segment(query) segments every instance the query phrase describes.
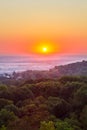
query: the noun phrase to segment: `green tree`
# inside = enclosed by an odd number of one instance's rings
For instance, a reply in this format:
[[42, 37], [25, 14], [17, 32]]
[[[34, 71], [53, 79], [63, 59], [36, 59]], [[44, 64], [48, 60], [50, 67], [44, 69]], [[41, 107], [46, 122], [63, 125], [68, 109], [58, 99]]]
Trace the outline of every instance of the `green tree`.
[[54, 123], [51, 121], [47, 122], [43, 121], [44, 122], [41, 122], [40, 130], [55, 130]]
[[82, 123], [82, 125], [86, 130], [87, 126], [87, 104], [83, 109], [81, 115], [80, 114], [80, 119]]
[[71, 107], [69, 103], [68, 103], [63, 99], [61, 99], [57, 97], [49, 97], [47, 102], [48, 108], [48, 109], [50, 112], [51, 113], [55, 115], [56, 117], [60, 118], [64, 118], [66, 115], [67, 113], [68, 115]]
[[74, 95], [74, 100], [73, 101], [75, 102], [73, 102], [76, 107], [79, 108], [81, 107], [82, 110], [82, 108], [86, 103], [87, 105], [87, 85], [83, 83], [83, 86], [77, 90], [77, 91]]
[[17, 115], [19, 114], [19, 110], [18, 107], [13, 104], [11, 104], [4, 107], [7, 111], [13, 112], [16, 116]]
[[65, 121], [58, 120], [55, 124], [56, 130], [75, 130], [75, 129], [71, 127], [69, 123]]
[[25, 99], [29, 98], [33, 99], [34, 97], [34, 95], [30, 89], [25, 86], [24, 86], [20, 88], [16, 88], [14, 92], [14, 98], [15, 96], [14, 101], [17, 102], [21, 100], [27, 100]]
[[72, 127], [76, 130], [82, 130], [81, 127], [81, 123], [77, 120], [79, 119], [77, 119], [74, 117], [75, 118], [71, 117], [73, 118], [68, 119], [70, 118], [66, 118], [64, 121], [66, 122]]
[[7, 109], [2, 109], [0, 112], [0, 127], [3, 125], [8, 126], [6, 125], [10, 122], [8, 121], [13, 121], [17, 119], [17, 117], [13, 114], [15, 113], [5, 110]]
[[66, 100], [70, 100], [68, 99], [73, 98], [74, 93], [82, 86], [82, 83], [78, 82], [69, 82], [65, 83], [61, 89], [60, 93], [61, 97], [65, 99]]
[[13, 101], [7, 99], [1, 98], [0, 99], [0, 109], [4, 108], [5, 106], [13, 104]]
[[5, 126], [3, 125], [0, 129], [1, 130], [7, 130]]
[[81, 80], [82, 82], [81, 77], [77, 76], [62, 76], [59, 80], [60, 82], [64, 84], [68, 82], [77, 82], [77, 81], [81, 82]]

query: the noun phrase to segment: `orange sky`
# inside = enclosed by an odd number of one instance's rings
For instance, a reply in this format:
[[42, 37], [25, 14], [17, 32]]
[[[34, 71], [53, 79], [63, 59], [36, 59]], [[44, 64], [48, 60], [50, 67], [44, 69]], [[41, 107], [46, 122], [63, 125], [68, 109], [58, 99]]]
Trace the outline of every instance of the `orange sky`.
[[13, 1], [9, 0], [2, 0], [4, 1], [0, 1], [0, 54], [8, 55], [13, 54], [30, 54], [34, 53], [37, 54], [41, 53], [41, 50], [38, 50], [39, 46], [48, 46], [49, 53], [67, 53], [72, 54], [70, 53], [78, 54], [82, 54], [86, 53], [87, 55], [87, 0], [60, 0], [62, 1], [54, 0], [31, 0], [33, 1], [25, 0], [17, 0]]

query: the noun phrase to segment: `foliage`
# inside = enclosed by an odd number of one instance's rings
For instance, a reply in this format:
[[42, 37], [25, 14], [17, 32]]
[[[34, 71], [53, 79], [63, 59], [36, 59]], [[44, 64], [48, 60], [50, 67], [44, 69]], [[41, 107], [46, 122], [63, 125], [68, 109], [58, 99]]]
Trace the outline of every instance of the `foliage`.
[[7, 130], [5, 126], [3, 125], [0, 129], [1, 130]]
[[55, 130], [54, 123], [51, 121], [47, 122], [43, 121], [44, 122], [41, 122], [40, 130]]
[[8, 125], [9, 121], [13, 121], [17, 119], [17, 117], [13, 114], [15, 113], [5, 110], [7, 109], [2, 109], [0, 112], [0, 126], [4, 125]]
[[84, 128], [87, 128], [87, 104], [83, 109], [80, 116], [80, 119]]
[[[48, 80], [43, 78], [38, 80], [31, 80], [25, 81], [25, 79], [16, 81], [15, 79], [10, 80], [12, 81], [6, 80], [7, 81], [3, 80], [4, 84], [0, 83], [0, 130], [51, 130], [86, 130], [87, 128], [87, 77], [73, 76], [64, 76], [58, 79], [48, 79]], [[11, 83], [14, 82], [16, 86], [12, 86]]]
[[57, 97], [49, 97], [47, 102], [48, 104], [48, 108], [52, 114], [53, 114], [57, 117], [60, 118], [64, 118], [66, 116], [70, 109], [70, 107], [69, 103], [68, 103], [63, 99], [61, 99]]
[[71, 125], [67, 123], [69, 122], [58, 120], [55, 124], [56, 130], [74, 130], [74, 128], [70, 126]]

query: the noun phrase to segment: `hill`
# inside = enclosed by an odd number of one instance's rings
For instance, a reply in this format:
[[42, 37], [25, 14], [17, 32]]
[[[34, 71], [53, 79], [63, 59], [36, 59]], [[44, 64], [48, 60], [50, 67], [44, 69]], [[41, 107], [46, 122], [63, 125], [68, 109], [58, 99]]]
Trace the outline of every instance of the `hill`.
[[18, 73], [14, 72], [12, 75], [4, 74], [4, 75], [0, 77], [0, 130], [53, 130], [87, 130], [87, 61], [83, 61], [81, 62], [73, 63], [68, 65], [56, 66], [52, 69], [48, 71], [33, 71], [31, 70], [23, 72]]
[[68, 75], [78, 75], [83, 76], [81, 75], [86, 76], [87, 76], [87, 61], [84, 61], [80, 62], [73, 63], [66, 65], [56, 66], [52, 69], [50, 71], [54, 73], [56, 72], [57, 74], [57, 76]]
[[87, 76], [87, 61], [81, 61], [83, 62], [78, 62], [65, 65], [57, 66], [56, 66], [48, 71], [41, 71], [35, 70], [37, 71], [33, 70], [35, 71], [31, 70], [29, 70], [22, 72], [13, 72], [12, 74], [8, 74], [6, 73], [0, 76], [0, 79], [1, 83], [4, 83], [8, 85], [11, 84], [11, 85], [15, 85], [16, 84], [17, 86], [20, 81], [23, 83], [26, 81], [29, 81], [29, 83], [31, 79], [31, 82], [36, 80], [51, 79], [57, 79], [61, 77], [62, 76]]
[[57, 66], [56, 66], [52, 69], [51, 69], [48, 71], [35, 71], [29, 70], [24, 72], [18, 73], [13, 73], [13, 78], [18, 79], [32, 79], [33, 80], [47, 78], [45, 79], [59, 78], [61, 76], [87, 76], [87, 61], [81, 61], [83, 62], [78, 62], [65, 65]]

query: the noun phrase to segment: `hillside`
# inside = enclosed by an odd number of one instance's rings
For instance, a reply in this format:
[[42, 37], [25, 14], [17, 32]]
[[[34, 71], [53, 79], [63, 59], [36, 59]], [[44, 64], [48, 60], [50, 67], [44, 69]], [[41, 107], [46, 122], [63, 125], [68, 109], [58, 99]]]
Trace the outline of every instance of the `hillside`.
[[47, 78], [45, 79], [57, 78], [61, 76], [72, 76], [70, 75], [75, 76], [87, 76], [87, 61], [81, 61], [83, 62], [78, 62], [65, 65], [57, 66], [56, 66], [52, 69], [51, 69], [48, 71], [33, 71], [31, 70], [19, 73], [13, 73], [13, 78], [18, 79], [23, 79], [21, 78], [26, 79], [33, 79], [34, 80], [38, 79]]
[[53, 130], [87, 130], [87, 61], [84, 61], [80, 62], [74, 63], [66, 65], [58, 66], [57, 66], [52, 69], [48, 71], [34, 71], [30, 70], [23, 72], [18, 73], [14, 72], [13, 74], [9, 75], [10, 74], [5, 74], [0, 77], [0, 130]]
[[70, 63], [72, 64], [65, 65], [57, 66], [49, 71], [51, 71], [51, 72], [55, 73], [56, 71], [57, 75], [57, 76], [68, 75], [82, 75], [80, 76], [85, 75], [83, 76], [87, 75], [87, 61], [81, 61], [83, 62]]
[[37, 80], [48, 79], [57, 79], [61, 77], [62, 76], [87, 76], [87, 61], [81, 61], [83, 62], [78, 62], [65, 65], [57, 66], [56, 66], [52, 69], [51, 69], [48, 71], [41, 71], [35, 70], [37, 71], [29, 70], [22, 72], [13, 72], [13, 74], [8, 74], [6, 73], [0, 76], [0, 80], [2, 84], [3, 83], [10, 85], [8, 84], [15, 85], [15, 84], [18, 85], [18, 82], [22, 81], [21, 82], [23, 83], [28, 80], [33, 80], [33, 81]]

